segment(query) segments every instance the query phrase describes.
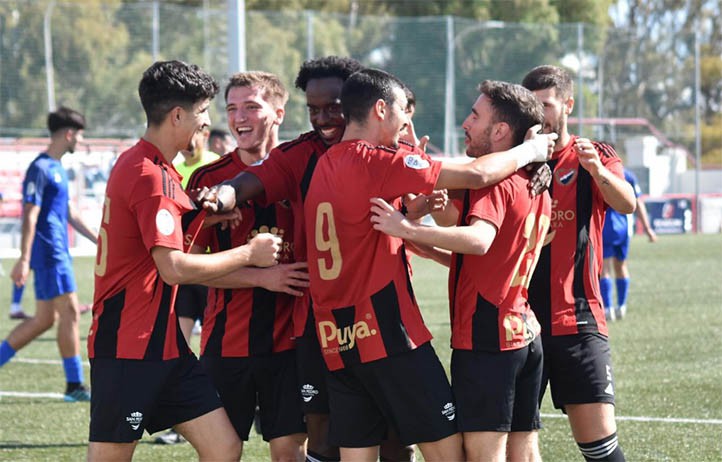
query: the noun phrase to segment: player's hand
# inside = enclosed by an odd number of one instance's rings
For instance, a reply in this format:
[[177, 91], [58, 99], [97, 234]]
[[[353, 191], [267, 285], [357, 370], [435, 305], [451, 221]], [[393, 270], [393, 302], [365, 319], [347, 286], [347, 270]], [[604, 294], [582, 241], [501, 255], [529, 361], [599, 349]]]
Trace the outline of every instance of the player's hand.
[[430, 213], [444, 210], [447, 206], [449, 202], [448, 193], [446, 189], [441, 190], [434, 190], [430, 195], [419, 195], [409, 194], [405, 197], [410, 200], [405, 202], [407, 213], [406, 218], [410, 220], [416, 220]]
[[10, 277], [13, 281], [16, 286], [20, 287], [24, 286], [27, 280], [29, 273], [29, 263], [27, 260], [19, 259], [15, 264], [11, 270]]
[[558, 137], [557, 133], [551, 133], [545, 134], [541, 133], [542, 125], [538, 124], [530, 127], [526, 134], [524, 144], [529, 143], [534, 149], [534, 156], [530, 163], [533, 162], [545, 162], [551, 158], [554, 151], [555, 143]]
[[297, 262], [288, 264], [281, 264], [263, 270], [264, 272], [262, 287], [270, 291], [284, 293], [299, 297], [304, 295], [302, 288], [309, 288], [309, 275], [307, 271], [308, 266], [306, 262]]
[[552, 178], [552, 172], [550, 167], [545, 163], [534, 163], [524, 167], [530, 172], [534, 172], [528, 186], [532, 196], [539, 195], [550, 187]]
[[225, 212], [233, 210], [236, 206], [236, 195], [235, 190], [232, 186], [224, 184], [221, 184], [210, 187], [204, 187], [199, 190], [191, 190], [190, 195], [198, 205], [212, 213]]
[[603, 168], [599, 154], [590, 140], [585, 138], [576, 138], [574, 147], [577, 153], [580, 165], [589, 172], [592, 176], [596, 176], [601, 168]]
[[251, 266], [266, 267], [273, 266], [278, 264], [278, 258], [282, 243], [282, 238], [273, 234], [267, 233], [259, 233], [250, 240], [247, 245], [249, 246]]
[[374, 229], [395, 237], [404, 237], [404, 230], [410, 227], [411, 225], [404, 215], [381, 198], [371, 198], [370, 201], [373, 204], [370, 211], [372, 212], [371, 220]]
[[225, 230], [229, 225], [232, 229], [238, 227], [242, 221], [242, 213], [237, 207], [228, 212], [212, 214], [207, 214], [203, 223], [203, 228], [214, 226], [220, 224], [222, 230]]
[[423, 135], [419, 140], [417, 146], [419, 149], [425, 152], [428, 145], [429, 139], [430, 141], [430, 136], [428, 135]]
[[654, 243], [657, 242], [657, 236], [655, 232], [651, 229], [649, 229], [648, 233], [647, 231], [648, 238], [650, 243]]

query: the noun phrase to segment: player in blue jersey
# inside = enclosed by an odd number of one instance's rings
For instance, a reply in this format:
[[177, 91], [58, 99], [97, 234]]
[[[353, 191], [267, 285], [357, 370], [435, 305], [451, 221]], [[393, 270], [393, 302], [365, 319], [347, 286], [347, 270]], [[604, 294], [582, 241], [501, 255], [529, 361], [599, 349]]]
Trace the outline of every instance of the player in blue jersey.
[[0, 345], [0, 367], [9, 361], [17, 351], [49, 329], [58, 321], [57, 342], [62, 359], [67, 383], [64, 398], [66, 402], [89, 401], [90, 393], [84, 385], [78, 333], [79, 309], [71, 258], [68, 247], [68, 224], [72, 225], [79, 233], [96, 243], [96, 235], [87, 225], [69, 201], [67, 175], [60, 161], [63, 155], [74, 152], [77, 143], [82, 142], [86, 119], [79, 112], [63, 107], [48, 115], [47, 123], [50, 134], [50, 142], [46, 151], [38, 155], [28, 168], [23, 184], [23, 206], [21, 244], [21, 255], [12, 270], [11, 277], [17, 286], [25, 285], [30, 269], [34, 270], [34, 284], [37, 304], [35, 315], [19, 324]]
[[[627, 305], [627, 298], [630, 280], [630, 273], [626, 262], [631, 238], [634, 233], [635, 220], [633, 214], [621, 214], [610, 207], [606, 212], [603, 230], [603, 256], [604, 260], [602, 274], [600, 280], [600, 288], [605, 310], [605, 315], [608, 320], [620, 319], [626, 315]], [[657, 242], [656, 234], [650, 225], [644, 203], [639, 198], [641, 191], [636, 176], [630, 171], [625, 168], [624, 173], [625, 178], [633, 187], [637, 201], [636, 214], [639, 218], [648, 237], [650, 242]], [[617, 296], [617, 305], [613, 305], [612, 296], [613, 288], [612, 279], [614, 273]]]

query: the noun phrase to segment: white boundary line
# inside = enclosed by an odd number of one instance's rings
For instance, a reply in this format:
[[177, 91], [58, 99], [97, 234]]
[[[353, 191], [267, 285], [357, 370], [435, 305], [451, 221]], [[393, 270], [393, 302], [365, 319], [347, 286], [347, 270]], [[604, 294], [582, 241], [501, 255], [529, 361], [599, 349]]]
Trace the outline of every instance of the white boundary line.
[[7, 397], [30, 398], [48, 398], [63, 399], [65, 394], [57, 393], [48, 393], [26, 392], [0, 391], [0, 397]]
[[[665, 423], [674, 423], [697, 424], [718, 425], [722, 425], [722, 419], [705, 419], [683, 418], [666, 418], [660, 417], [638, 416], [623, 416], [617, 415], [614, 420], [621, 421], [650, 422]], [[547, 414], [543, 413], [540, 417], [547, 418], [562, 418], [566, 420], [567, 416], [560, 414]]]
[[[684, 418], [671, 418], [644, 416], [622, 416], [618, 415], [614, 418], [619, 421], [649, 422], [664, 423], [701, 424], [706, 425], [722, 425], [722, 419], [706, 419]], [[0, 391], [0, 396], [28, 398], [63, 398], [63, 394], [55, 393], [47, 393], [13, 392]], [[15, 358], [12, 362], [17, 362], [31, 364], [54, 365], [62, 365], [62, 361], [58, 360], [50, 360], [27, 358]], [[563, 419], [568, 418], [562, 414], [550, 414], [544, 413], [540, 416], [544, 418]], [[85, 360], [82, 365], [89, 368], [89, 363]]]
[[[671, 423], [713, 425], [722, 425], [722, 419], [704, 419], [682, 418], [666, 418], [642, 416], [616, 416], [616, 420], [621, 421], [647, 422], [664, 423]], [[63, 399], [64, 395], [60, 393], [19, 392], [11, 391], [0, 391], [0, 397], [33, 398], [46, 398]], [[545, 413], [540, 415], [544, 418], [566, 419], [566, 415], [556, 414], [547, 414]]]

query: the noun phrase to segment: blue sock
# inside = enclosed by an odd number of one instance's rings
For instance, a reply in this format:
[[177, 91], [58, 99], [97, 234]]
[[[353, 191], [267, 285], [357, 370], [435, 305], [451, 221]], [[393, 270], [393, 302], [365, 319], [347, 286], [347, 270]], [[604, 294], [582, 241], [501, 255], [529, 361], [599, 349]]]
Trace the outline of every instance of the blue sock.
[[78, 355], [71, 357], [67, 358], [63, 358], [63, 365], [66, 377], [66, 381], [69, 383], [83, 383], [83, 373], [81, 359], [82, 358]]
[[16, 349], [15, 351], [5, 339], [0, 346], [0, 368], [5, 364], [16, 354]]
[[17, 287], [19, 286], [13, 284], [13, 288], [12, 301], [13, 304], [20, 304], [24, 290], [25, 285]]
[[611, 278], [600, 278], [600, 287], [603, 303], [605, 309], [613, 309], [612, 300], [612, 285]]
[[616, 278], [617, 297], [618, 301], [618, 306], [626, 305], [630, 281], [629, 278]]

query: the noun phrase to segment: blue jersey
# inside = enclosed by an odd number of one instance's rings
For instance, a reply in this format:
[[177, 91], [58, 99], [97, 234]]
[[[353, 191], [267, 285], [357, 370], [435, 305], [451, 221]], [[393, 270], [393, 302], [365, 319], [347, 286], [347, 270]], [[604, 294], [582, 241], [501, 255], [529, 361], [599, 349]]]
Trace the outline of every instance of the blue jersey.
[[66, 172], [59, 160], [54, 159], [45, 153], [41, 153], [29, 166], [23, 184], [23, 204], [34, 204], [40, 207], [32, 249], [30, 267], [34, 269], [52, 267], [62, 263], [70, 261], [68, 246], [68, 181]]
[[[603, 230], [603, 243], [611, 245], [619, 245], [633, 234], [634, 230], [634, 219], [633, 214], [621, 214], [609, 206], [606, 212]], [[634, 189], [635, 197], [640, 197], [641, 191], [636, 176], [630, 171], [625, 168], [624, 173], [626, 181], [630, 183]]]

